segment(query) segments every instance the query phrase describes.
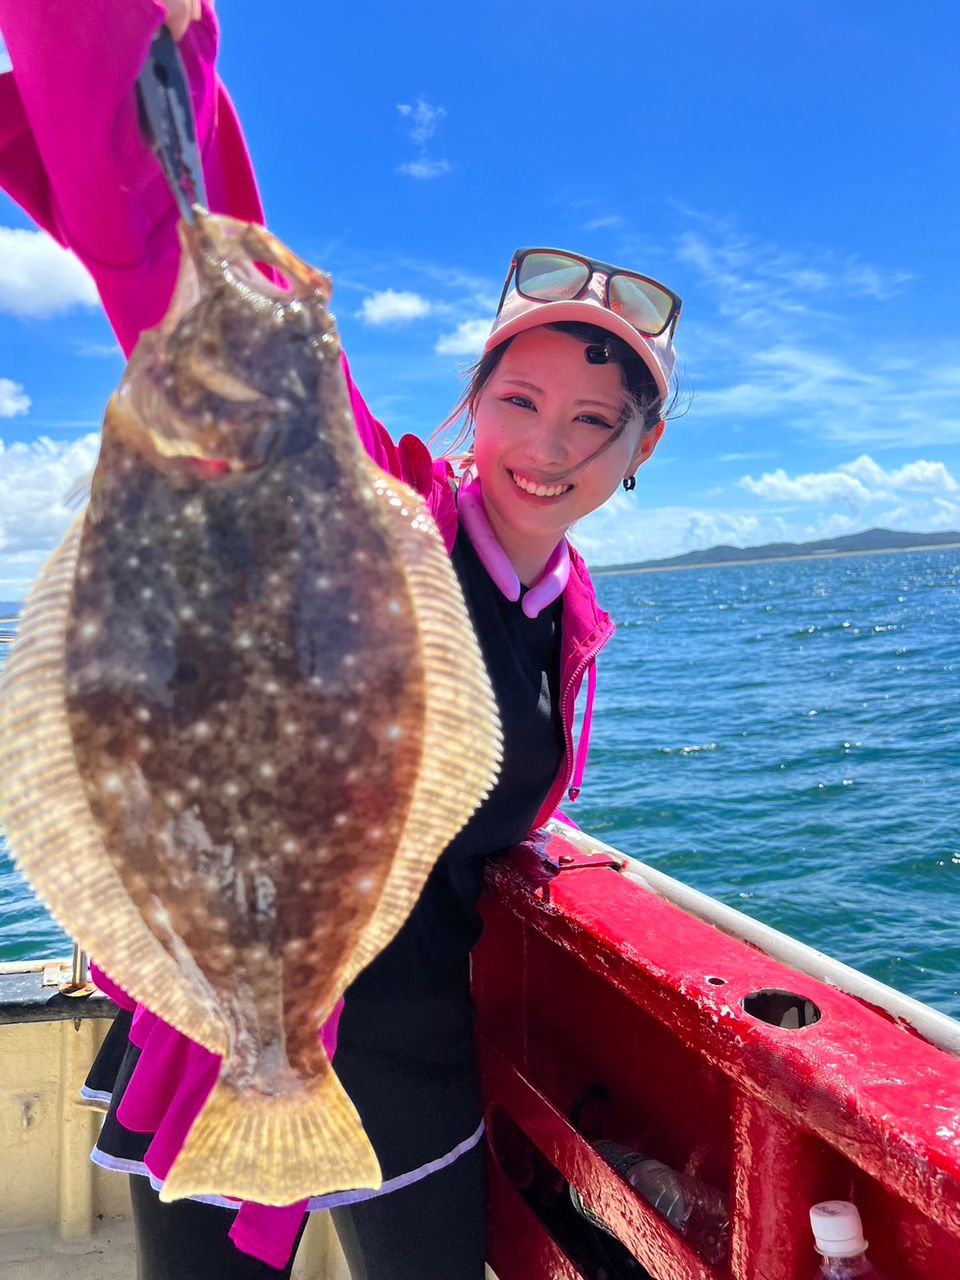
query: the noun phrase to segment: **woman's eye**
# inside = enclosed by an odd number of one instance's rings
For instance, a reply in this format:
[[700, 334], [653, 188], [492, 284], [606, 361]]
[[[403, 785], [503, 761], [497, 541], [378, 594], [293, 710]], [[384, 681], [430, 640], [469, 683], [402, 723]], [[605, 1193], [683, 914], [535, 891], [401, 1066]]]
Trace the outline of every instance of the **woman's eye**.
[[532, 400], [528, 397], [517, 394], [504, 397], [506, 402], [522, 408], [534, 408]]
[[613, 424], [598, 415], [588, 414], [580, 415], [580, 420], [589, 424], [599, 426], [608, 429], [612, 429]]

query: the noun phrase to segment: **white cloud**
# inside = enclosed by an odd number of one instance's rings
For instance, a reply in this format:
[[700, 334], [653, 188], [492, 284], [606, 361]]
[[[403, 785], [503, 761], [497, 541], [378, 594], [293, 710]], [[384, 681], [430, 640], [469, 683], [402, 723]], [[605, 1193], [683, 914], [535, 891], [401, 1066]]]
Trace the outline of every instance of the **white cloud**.
[[621, 215], [611, 214], [594, 217], [584, 224], [584, 229], [589, 231], [612, 230], [617, 230], [622, 229], [625, 225], [625, 220]]
[[0, 378], [0, 418], [11, 418], [28, 412], [32, 400], [25, 393], [22, 385], [8, 378]]
[[397, 109], [406, 124], [408, 135], [416, 145], [423, 146], [436, 132], [439, 123], [447, 114], [446, 108], [433, 105], [419, 97], [414, 104], [398, 104]]
[[434, 349], [437, 354], [459, 356], [479, 356], [490, 330], [490, 321], [485, 319], [474, 319], [461, 322], [454, 332], [443, 335], [438, 339]]
[[74, 348], [77, 355], [86, 358], [102, 359], [109, 358], [123, 359], [123, 352], [118, 343], [77, 342]]
[[448, 160], [431, 158], [427, 155], [426, 144], [436, 134], [438, 126], [447, 114], [446, 108], [430, 104], [424, 99], [418, 98], [415, 103], [402, 103], [396, 105], [408, 136], [418, 150], [415, 160], [398, 165], [398, 172], [421, 181], [431, 180], [451, 171], [452, 166]]
[[6, 598], [21, 599], [44, 561], [59, 541], [76, 514], [65, 501], [69, 493], [94, 467], [99, 447], [99, 434], [91, 433], [74, 440], [60, 442], [43, 437], [31, 443], [0, 444], [0, 588]]
[[429, 180], [440, 176], [452, 170], [452, 165], [446, 159], [434, 160], [424, 157], [417, 160], [399, 165], [398, 172], [418, 180]]
[[[869, 263], [854, 255], [820, 246], [791, 251], [743, 233], [735, 224], [685, 210], [695, 225], [676, 238], [675, 255], [695, 279], [695, 304], [681, 330], [682, 348], [698, 383], [694, 412], [735, 424], [738, 418], [766, 420], [811, 437], [874, 449], [911, 443], [918, 447], [954, 443], [960, 436], [960, 368], [954, 339], [916, 338], [917, 322], [897, 325], [894, 312], [911, 317], [922, 303], [915, 290], [893, 308], [889, 300], [911, 289], [912, 277], [896, 265]], [[897, 340], [866, 338], [864, 334], [897, 332]]]
[[773, 472], [764, 474], [758, 481], [747, 475], [740, 480], [740, 486], [756, 496], [770, 500], [826, 503], [840, 501], [859, 511], [870, 499], [870, 491], [857, 479], [840, 471], [821, 473], [813, 473], [790, 477], [780, 468]]
[[634, 495], [618, 492], [605, 505], [578, 524], [570, 536], [591, 565], [601, 566], [664, 558], [720, 544], [746, 546], [781, 539], [782, 525], [778, 517], [733, 511], [721, 511], [681, 506], [643, 507], [642, 482]]
[[0, 226], [0, 311], [19, 316], [45, 318], [65, 312], [78, 305], [98, 306], [98, 297], [91, 277], [74, 255], [60, 246], [44, 232]]
[[842, 517], [827, 508], [840, 504], [850, 513], [841, 518], [852, 522], [847, 531], [869, 524], [920, 531], [925, 529], [954, 528], [960, 523], [960, 503], [953, 495], [960, 495], [960, 485], [943, 463], [919, 459], [895, 469], [885, 469], [867, 455], [862, 455], [850, 463], [843, 464], [830, 471], [790, 475], [782, 468], [763, 474], [758, 480], [748, 475], [741, 478], [739, 486], [760, 499], [783, 504], [814, 504], [825, 508], [823, 519], [836, 521]]
[[380, 326], [411, 321], [427, 316], [432, 309], [429, 301], [417, 293], [387, 289], [376, 293], [364, 299], [358, 316], [366, 323], [373, 326]]

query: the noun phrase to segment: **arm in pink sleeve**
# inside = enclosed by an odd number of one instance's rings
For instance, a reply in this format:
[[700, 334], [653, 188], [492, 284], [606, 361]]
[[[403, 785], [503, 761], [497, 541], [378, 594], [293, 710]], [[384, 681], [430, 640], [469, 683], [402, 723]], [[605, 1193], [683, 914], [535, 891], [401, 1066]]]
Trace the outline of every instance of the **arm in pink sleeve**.
[[[56, 240], [72, 249], [92, 273], [109, 319], [128, 353], [141, 331], [160, 320], [171, 296], [179, 259], [175, 207], [159, 165], [139, 133], [135, 87], [154, 36], [165, 19], [165, 10], [153, 0], [44, 0], [38, 4], [0, 0], [0, 25], [15, 69], [1, 80], [0, 183]], [[247, 150], [234, 111], [215, 71], [219, 31], [213, 10], [205, 3], [201, 22], [193, 24], [180, 46], [192, 91], [212, 210], [262, 222], [263, 214]]]

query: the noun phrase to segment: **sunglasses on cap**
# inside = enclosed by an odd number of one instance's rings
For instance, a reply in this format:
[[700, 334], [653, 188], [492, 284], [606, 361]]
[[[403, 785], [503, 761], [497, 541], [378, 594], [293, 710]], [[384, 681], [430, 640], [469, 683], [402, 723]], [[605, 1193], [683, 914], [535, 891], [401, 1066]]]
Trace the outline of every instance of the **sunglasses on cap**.
[[563, 251], [541, 248], [517, 250], [513, 258], [497, 309], [499, 317], [511, 285], [520, 296], [532, 301], [545, 303], [576, 300], [587, 290], [595, 276], [605, 276], [602, 305], [647, 337], [656, 337], [669, 331], [669, 338], [673, 337], [683, 304], [679, 296], [655, 280], [613, 265]]

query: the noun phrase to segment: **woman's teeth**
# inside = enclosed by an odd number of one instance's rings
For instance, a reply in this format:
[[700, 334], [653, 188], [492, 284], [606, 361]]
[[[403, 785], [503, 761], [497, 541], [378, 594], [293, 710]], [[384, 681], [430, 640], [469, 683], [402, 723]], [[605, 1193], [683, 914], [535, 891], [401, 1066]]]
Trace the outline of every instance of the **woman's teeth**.
[[510, 472], [516, 485], [527, 492], [537, 497], [549, 497], [558, 496], [570, 490], [573, 486], [568, 484], [556, 485], [538, 485], [515, 473]]

